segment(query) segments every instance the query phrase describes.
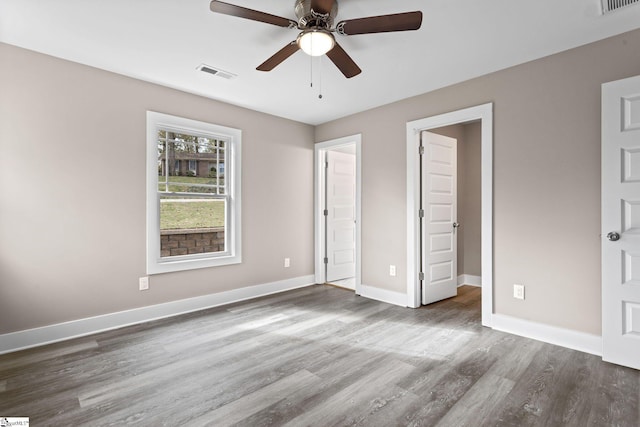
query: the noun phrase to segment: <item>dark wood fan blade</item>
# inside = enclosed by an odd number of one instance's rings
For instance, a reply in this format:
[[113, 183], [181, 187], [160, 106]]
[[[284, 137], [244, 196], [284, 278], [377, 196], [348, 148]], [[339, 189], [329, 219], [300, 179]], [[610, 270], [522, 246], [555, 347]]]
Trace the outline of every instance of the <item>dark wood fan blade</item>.
[[288, 58], [293, 54], [299, 50], [299, 45], [294, 41], [287, 45], [255, 69], [262, 71], [270, 71], [278, 65]]
[[282, 27], [296, 27], [297, 25], [294, 21], [285, 18], [270, 14], [222, 2], [215, 0], [210, 2], [210, 11], [223, 14], [276, 25]]
[[422, 11], [410, 12], [386, 15], [347, 20], [339, 22], [336, 27], [338, 33], [345, 35], [351, 35], [375, 33], [415, 30], [421, 28], [422, 18]]
[[334, 47], [326, 54], [329, 58], [345, 76], [345, 77], [350, 78], [355, 76], [361, 73], [361, 70], [358, 66], [353, 60], [344, 50], [337, 42]]
[[330, 13], [332, 9], [335, 2], [335, 0], [312, 0], [311, 3], [311, 9], [312, 9], [316, 12], [322, 14], [326, 14]]

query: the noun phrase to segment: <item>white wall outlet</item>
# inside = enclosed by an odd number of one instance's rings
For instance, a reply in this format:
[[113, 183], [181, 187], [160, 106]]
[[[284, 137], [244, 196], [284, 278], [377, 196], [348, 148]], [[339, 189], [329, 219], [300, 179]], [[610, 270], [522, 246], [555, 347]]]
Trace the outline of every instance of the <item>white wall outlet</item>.
[[290, 258], [284, 258], [284, 266], [285, 268], [289, 268], [290, 266]]
[[143, 277], [140, 277], [139, 280], [139, 290], [141, 291], [148, 290], [149, 288], [149, 277], [147, 276]]
[[524, 285], [518, 284], [514, 284], [513, 287], [513, 296], [514, 298], [524, 300], [525, 298], [525, 289]]
[[392, 276], [396, 276], [396, 266], [394, 265], [390, 265], [389, 268], [389, 275]]

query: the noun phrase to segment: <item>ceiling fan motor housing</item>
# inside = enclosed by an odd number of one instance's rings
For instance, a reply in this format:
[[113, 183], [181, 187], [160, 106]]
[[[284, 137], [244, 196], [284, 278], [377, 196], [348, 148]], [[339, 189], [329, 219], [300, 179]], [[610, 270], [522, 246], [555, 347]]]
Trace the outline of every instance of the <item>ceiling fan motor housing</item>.
[[296, 0], [295, 7], [295, 13], [298, 19], [298, 24], [300, 28], [309, 28], [313, 27], [325, 29], [330, 29], [338, 12], [338, 2], [334, 1], [330, 13], [321, 13], [312, 9], [311, 5], [312, 1], [310, 0]]

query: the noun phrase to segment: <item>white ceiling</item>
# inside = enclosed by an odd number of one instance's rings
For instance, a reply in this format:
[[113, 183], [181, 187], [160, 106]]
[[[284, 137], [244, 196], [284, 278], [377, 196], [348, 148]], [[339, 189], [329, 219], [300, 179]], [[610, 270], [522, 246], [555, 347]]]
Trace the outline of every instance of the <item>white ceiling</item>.
[[[347, 80], [326, 57], [313, 60], [300, 51], [269, 73], [257, 72], [254, 68], [296, 37], [298, 31], [210, 12], [208, 0], [0, 0], [0, 41], [241, 106], [314, 125], [449, 85], [624, 32], [640, 27], [640, 3], [603, 16], [599, 0], [340, 0], [337, 21], [375, 15], [421, 10], [424, 15], [422, 28], [417, 31], [337, 37], [338, 41], [364, 72]], [[296, 20], [293, 10], [294, 0], [225, 0], [230, 3]], [[195, 70], [201, 62], [238, 75], [235, 79], [225, 80]], [[314, 87], [310, 87], [312, 67]]]

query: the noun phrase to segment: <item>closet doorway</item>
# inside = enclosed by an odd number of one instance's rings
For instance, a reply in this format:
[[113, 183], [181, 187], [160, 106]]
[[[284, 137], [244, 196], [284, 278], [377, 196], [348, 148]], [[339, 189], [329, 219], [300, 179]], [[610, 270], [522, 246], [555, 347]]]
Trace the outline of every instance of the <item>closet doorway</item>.
[[327, 283], [353, 290], [357, 293], [361, 284], [360, 269], [360, 134], [316, 144], [315, 149], [315, 274], [317, 283]]

